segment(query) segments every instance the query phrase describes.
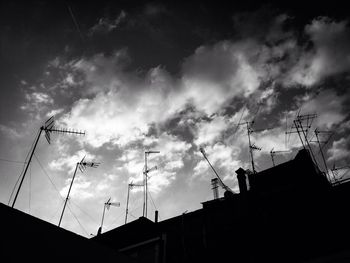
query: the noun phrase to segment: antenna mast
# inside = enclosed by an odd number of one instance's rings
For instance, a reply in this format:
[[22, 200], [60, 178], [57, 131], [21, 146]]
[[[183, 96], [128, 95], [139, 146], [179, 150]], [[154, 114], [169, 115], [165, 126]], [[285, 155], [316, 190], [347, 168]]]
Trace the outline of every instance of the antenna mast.
[[77, 131], [69, 129], [55, 128], [54, 125], [54, 118], [53, 116], [47, 120], [44, 125], [40, 127], [38, 135], [35, 140], [34, 146], [33, 147], [31, 151], [29, 159], [27, 163], [19, 185], [15, 196], [12, 204], [12, 208], [13, 208], [15, 204], [20, 190], [26, 174], [29, 167], [30, 167], [31, 161], [38, 143], [38, 142], [43, 131], [45, 132], [45, 137], [50, 145], [51, 141], [51, 137], [50, 139], [51, 132], [62, 133], [74, 134], [81, 135], [85, 135], [85, 132]]
[[64, 206], [61, 214], [58, 226], [60, 226], [64, 213], [68, 199], [69, 199], [70, 192], [76, 175], [77, 170], [79, 167], [79, 170], [83, 173], [87, 167], [97, 168], [99, 164], [100, 163], [90, 162], [86, 162], [84, 161], [85, 157], [85, 155], [82, 160], [76, 164], [76, 167], [71, 182], [66, 199], [65, 200]]
[[246, 125], [247, 131], [248, 140], [249, 146], [249, 150], [251, 161], [253, 173], [256, 173], [255, 165], [254, 161], [253, 152], [255, 150], [260, 150], [262, 149], [258, 147], [251, 143], [251, 139], [250, 134], [254, 132], [252, 128], [251, 127], [254, 123], [254, 121], [250, 122], [245, 122], [237, 124], [239, 125]]
[[148, 195], [148, 172], [152, 171], [153, 170], [158, 168], [156, 166], [149, 169], [147, 167], [147, 158], [149, 154], [161, 153], [159, 152], [161, 151], [145, 151], [145, 168], [143, 173], [144, 175], [144, 195], [143, 212], [143, 216], [147, 218], [147, 213]]
[[130, 190], [134, 187], [142, 187], [145, 185], [141, 184], [133, 184], [133, 182], [132, 182], [128, 184], [127, 202], [126, 207], [125, 223], [126, 224], [127, 222], [128, 213], [129, 211], [128, 212], [129, 200], [129, 196]]

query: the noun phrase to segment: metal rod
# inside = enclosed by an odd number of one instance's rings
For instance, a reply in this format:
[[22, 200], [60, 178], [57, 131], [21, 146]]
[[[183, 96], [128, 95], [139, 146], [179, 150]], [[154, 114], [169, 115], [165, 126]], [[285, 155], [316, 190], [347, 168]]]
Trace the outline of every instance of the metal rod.
[[104, 218], [105, 212], [106, 204], [105, 202], [104, 206], [102, 220], [101, 222], [100, 233], [102, 233], [102, 230]]
[[205, 152], [204, 151], [203, 149], [202, 152], [201, 150], [203, 156], [206, 160], [212, 169], [219, 180], [221, 185], [224, 186], [222, 187], [226, 189], [224, 190], [228, 190], [228, 188], [221, 179], [214, 168], [211, 164], [207, 157], [206, 156]]
[[64, 206], [61, 214], [58, 226], [60, 226], [64, 213], [67, 202], [69, 198], [69, 196], [72, 186], [77, 170], [78, 167], [80, 163], [77, 163], [76, 166], [74, 173], [69, 189], [67, 196], [65, 200]]
[[127, 222], [128, 212], [129, 198], [130, 189], [132, 185], [133, 184], [128, 184], [128, 188], [127, 199], [126, 209], [125, 220], [125, 225]]
[[274, 153], [272, 152], [270, 152], [273, 165], [274, 168], [275, 166], [274, 157]]
[[21, 187], [25, 177], [27, 171], [29, 167], [33, 156], [37, 145], [40, 138], [41, 134], [44, 129], [44, 127], [41, 127], [39, 133], [37, 137], [33, 148], [28, 161], [20, 183], [15, 196], [14, 200], [12, 204], [12, 209], [14, 206], [16, 201]]
[[252, 165], [253, 173], [256, 173], [254, 161], [253, 155], [253, 151], [251, 143], [250, 134], [251, 130], [250, 132], [249, 122], [246, 122], [247, 126], [248, 141], [249, 143], [249, 149], [251, 157], [251, 161]]

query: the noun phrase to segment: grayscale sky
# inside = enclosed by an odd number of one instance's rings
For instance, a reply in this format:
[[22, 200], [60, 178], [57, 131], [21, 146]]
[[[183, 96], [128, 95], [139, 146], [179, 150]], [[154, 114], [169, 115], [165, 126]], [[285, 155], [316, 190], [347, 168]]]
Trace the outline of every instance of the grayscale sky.
[[[158, 169], [149, 174], [149, 218], [154, 218], [154, 210], [158, 209], [161, 220], [200, 208], [202, 202], [212, 199], [210, 181], [214, 174], [199, 151], [199, 146], [204, 148], [210, 161], [226, 184], [238, 193], [235, 171], [239, 168], [251, 169], [246, 126], [237, 123], [253, 121], [252, 143], [262, 150], [253, 152], [257, 171], [272, 167], [270, 151], [288, 151], [275, 156], [276, 165], [294, 157], [301, 144], [297, 134], [287, 135], [297, 114], [318, 114], [308, 131], [308, 139], [315, 142], [314, 130], [333, 132], [331, 138], [325, 133], [320, 133], [323, 149], [329, 169], [350, 164], [350, 91], [350, 25], [346, 7], [312, 2], [307, 6], [298, 3], [282, 4], [277, 1], [246, 1], [234, 5], [224, 1], [206, 3], [202, 1], [175, 2], [151, 1], [1, 1], [0, 8], [0, 202], [7, 204], [31, 147], [41, 125], [51, 116], [55, 116], [55, 126], [87, 131], [85, 136], [52, 134], [50, 145], [42, 135], [18, 198], [16, 208], [57, 225], [76, 163], [85, 155], [87, 160], [101, 162], [98, 168], [89, 168], [83, 173], [78, 171], [61, 227], [87, 237], [96, 233], [101, 221], [104, 202], [110, 197], [121, 205], [105, 212], [104, 232], [124, 223], [128, 182], [141, 184], [145, 150], [160, 150], [159, 154], [149, 155], [149, 168], [157, 165]], [[142, 188], [138, 187], [130, 192], [130, 221], [142, 215]], [[312, 143], [320, 168], [325, 171], [317, 143]]]

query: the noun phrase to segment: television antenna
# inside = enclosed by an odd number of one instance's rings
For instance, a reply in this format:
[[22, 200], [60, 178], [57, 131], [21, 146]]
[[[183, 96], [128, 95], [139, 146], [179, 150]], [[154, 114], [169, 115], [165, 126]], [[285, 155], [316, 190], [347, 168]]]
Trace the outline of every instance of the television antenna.
[[141, 184], [135, 184], [132, 182], [128, 184], [127, 202], [126, 207], [125, 223], [126, 225], [129, 211], [128, 209], [129, 203], [129, 196], [130, 190], [134, 187], [142, 187], [145, 185]]
[[256, 173], [255, 165], [254, 160], [253, 151], [260, 151], [261, 149], [262, 148], [258, 147], [254, 144], [252, 144], [251, 139], [251, 133], [255, 132], [254, 131], [251, 127], [254, 123], [254, 121], [250, 121], [252, 122], [246, 122], [238, 123], [238, 126], [242, 125], [246, 125], [247, 130], [248, 142], [249, 146], [249, 150], [251, 161], [253, 173]]
[[145, 167], [143, 172], [144, 178], [144, 185], [143, 183], [144, 189], [144, 195], [143, 212], [143, 216], [147, 218], [147, 213], [148, 195], [148, 173], [152, 171], [157, 169], [157, 166], [148, 169], [147, 164], [147, 157], [151, 154], [155, 154], [160, 153], [160, 151], [148, 150], [150, 151], [145, 151]]
[[85, 159], [85, 155], [82, 160], [76, 164], [76, 167], [71, 181], [67, 196], [65, 200], [64, 206], [61, 214], [58, 226], [60, 226], [64, 213], [68, 199], [69, 199], [70, 192], [76, 175], [77, 170], [79, 167], [79, 170], [83, 173], [86, 169], [86, 167], [96, 168], [98, 167], [100, 163], [92, 162], [86, 162]]
[[24, 171], [19, 185], [15, 196], [12, 204], [12, 208], [13, 208], [15, 204], [27, 171], [30, 166], [31, 162], [33, 156], [39, 140], [42, 133], [43, 132], [45, 133], [45, 137], [48, 143], [51, 144], [51, 133], [67, 134], [84, 135], [85, 135], [85, 132], [81, 131], [74, 130], [72, 129], [55, 127], [54, 122], [54, 116], [51, 116], [40, 128], [37, 137], [36, 137], [34, 145], [30, 153], [30, 156], [28, 162], [26, 162], [26, 166]]
[[120, 202], [111, 202], [111, 197], [107, 200], [108, 201], [104, 203], [103, 213], [102, 218], [101, 225], [98, 230], [98, 235], [102, 233], [103, 224], [104, 220], [105, 211], [106, 207], [108, 211], [111, 206], [120, 207]]

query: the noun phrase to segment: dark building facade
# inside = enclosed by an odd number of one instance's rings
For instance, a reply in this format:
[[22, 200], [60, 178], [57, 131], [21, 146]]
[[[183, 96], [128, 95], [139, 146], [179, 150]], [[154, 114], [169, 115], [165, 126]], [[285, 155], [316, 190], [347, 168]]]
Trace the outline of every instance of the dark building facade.
[[239, 195], [227, 191], [223, 197], [202, 203], [202, 209], [187, 213], [156, 223], [144, 217], [89, 239], [82, 237], [2, 204], [0, 204], [1, 239], [1, 255], [4, 262], [34, 261], [35, 262], [59, 261], [78, 262], [147, 262], [162, 263], [195, 262], [277, 262], [330, 263], [350, 262], [349, 225], [350, 216], [347, 209], [350, 198], [350, 182], [331, 186], [325, 176], [312, 161], [307, 150], [301, 150], [293, 160], [254, 174], [241, 168], [236, 171], [240, 189]]
[[78, 235], [20, 211], [12, 208], [0, 203], [0, 220], [2, 228], [0, 232], [0, 261], [3, 262], [110, 262], [133, 263], [135, 261], [122, 254], [94, 242], [93, 241]]
[[324, 174], [315, 166], [307, 150], [301, 150], [293, 160], [255, 174], [250, 173], [242, 169], [236, 170], [241, 190], [240, 194], [225, 194], [225, 197], [204, 202], [202, 209], [155, 223], [144, 217], [93, 238], [94, 241], [127, 255], [140, 262], [161, 262], [165, 263], [186, 262], [227, 262], [350, 262], [350, 247], [347, 240], [350, 233], [350, 227], [345, 223], [339, 227], [339, 222], [346, 222], [350, 219], [346, 210], [346, 205], [349, 200], [350, 183], [332, 187], [328, 182]]

